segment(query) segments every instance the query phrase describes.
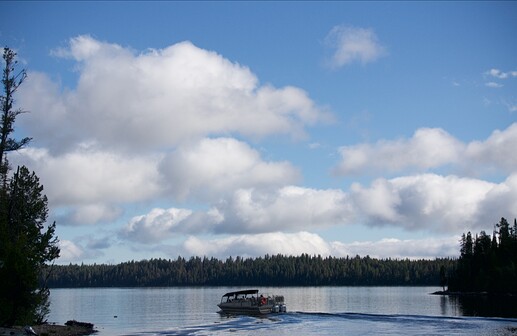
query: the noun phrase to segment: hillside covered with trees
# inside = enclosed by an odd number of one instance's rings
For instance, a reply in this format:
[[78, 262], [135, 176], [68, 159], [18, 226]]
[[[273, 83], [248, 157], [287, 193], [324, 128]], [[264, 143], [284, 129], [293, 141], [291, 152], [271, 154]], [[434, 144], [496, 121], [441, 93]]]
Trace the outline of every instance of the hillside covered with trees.
[[304, 255], [298, 256], [290, 256], [278, 255], [255, 258], [230, 257], [225, 260], [203, 257], [193, 257], [187, 260], [181, 257], [174, 260], [156, 259], [127, 262], [115, 265], [62, 265], [47, 269], [48, 283], [49, 287], [127, 287], [150, 286], [308, 286], [335, 285], [360, 286], [399, 286], [440, 285], [440, 270], [452, 271], [457, 261], [449, 259], [423, 260], [410, 260], [376, 259], [368, 257], [341, 258]]

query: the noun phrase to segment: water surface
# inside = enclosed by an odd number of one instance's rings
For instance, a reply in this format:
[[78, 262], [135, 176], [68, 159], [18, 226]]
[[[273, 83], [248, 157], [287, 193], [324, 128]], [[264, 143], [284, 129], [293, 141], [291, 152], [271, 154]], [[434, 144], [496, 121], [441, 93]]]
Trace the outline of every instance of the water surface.
[[430, 295], [437, 288], [423, 287], [305, 287], [259, 288], [262, 292], [285, 295], [288, 313], [271, 315], [266, 317], [230, 316], [219, 314], [217, 305], [224, 293], [243, 288], [225, 287], [191, 288], [175, 288], [114, 288], [52, 289], [50, 322], [63, 323], [70, 319], [94, 323], [100, 335], [226, 335], [230, 332], [239, 335], [248, 335], [260, 331], [261, 335], [399, 335], [517, 335], [517, 318], [469, 316], [464, 315], [478, 315], [478, 310], [468, 310], [458, 298]]

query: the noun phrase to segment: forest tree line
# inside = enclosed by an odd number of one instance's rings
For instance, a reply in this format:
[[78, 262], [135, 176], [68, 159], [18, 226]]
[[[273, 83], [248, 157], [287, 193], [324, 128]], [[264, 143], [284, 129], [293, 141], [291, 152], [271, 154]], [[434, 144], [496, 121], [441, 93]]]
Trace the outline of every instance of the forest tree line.
[[103, 264], [81, 265], [74, 264], [49, 266], [43, 275], [47, 280], [50, 288], [96, 287], [210, 286], [382, 286], [438, 286], [440, 282], [440, 271], [450, 272], [455, 268], [457, 260], [451, 259], [420, 260], [378, 259], [358, 256], [350, 258], [325, 257], [305, 254], [298, 256], [285, 256], [280, 254], [255, 258], [230, 257], [225, 260], [203, 257], [192, 257], [188, 260], [180, 256], [176, 260], [157, 259], [126, 262], [114, 265]]
[[515, 219], [512, 227], [505, 218], [501, 218], [500, 222], [496, 225], [491, 237], [483, 230], [473, 238], [471, 232], [462, 235], [461, 242], [460, 257], [458, 261], [457, 268], [450, 278], [448, 289], [451, 292], [471, 292], [508, 293], [517, 294], [517, 219]]

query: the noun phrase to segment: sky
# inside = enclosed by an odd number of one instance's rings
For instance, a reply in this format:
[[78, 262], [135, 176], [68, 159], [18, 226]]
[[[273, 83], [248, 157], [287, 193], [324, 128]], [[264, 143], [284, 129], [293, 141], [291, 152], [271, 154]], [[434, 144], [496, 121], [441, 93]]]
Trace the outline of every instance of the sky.
[[517, 16], [517, 2], [295, 2], [124, 2], [1, 1], [0, 42], [18, 52], [18, 69], [26, 69], [28, 76], [16, 94], [16, 106], [28, 112], [17, 116], [14, 136], [34, 138], [30, 145], [9, 155], [10, 165], [25, 165], [37, 174], [48, 198], [49, 223], [56, 221], [61, 254], [56, 263], [116, 263], [132, 260], [202, 256], [226, 259], [230, 256], [257, 257], [267, 254], [415, 258], [457, 257], [461, 233], [486, 231], [490, 235], [502, 216], [513, 222], [517, 214]]

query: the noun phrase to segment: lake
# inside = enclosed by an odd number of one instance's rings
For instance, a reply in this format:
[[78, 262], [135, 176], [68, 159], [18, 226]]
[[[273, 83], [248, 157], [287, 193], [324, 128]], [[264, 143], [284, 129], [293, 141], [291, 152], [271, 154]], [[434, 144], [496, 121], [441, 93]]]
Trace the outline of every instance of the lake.
[[[439, 288], [432, 287], [260, 287], [261, 292], [285, 295], [288, 313], [270, 315], [266, 317], [238, 316], [227, 316], [219, 314], [217, 305], [224, 293], [242, 288], [227, 287], [173, 288], [103, 288], [51, 289], [51, 313], [47, 321], [62, 324], [68, 320], [94, 323], [99, 335], [229, 335], [249, 335], [253, 334], [272, 335], [389, 335], [517, 335], [517, 312], [507, 312], [517, 308], [511, 302], [506, 309], [502, 301], [482, 302], [481, 306], [485, 311], [479, 310], [471, 301], [466, 303], [456, 297], [428, 295]], [[487, 305], [499, 309], [486, 310]]]

